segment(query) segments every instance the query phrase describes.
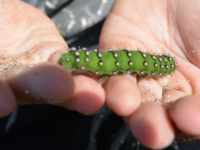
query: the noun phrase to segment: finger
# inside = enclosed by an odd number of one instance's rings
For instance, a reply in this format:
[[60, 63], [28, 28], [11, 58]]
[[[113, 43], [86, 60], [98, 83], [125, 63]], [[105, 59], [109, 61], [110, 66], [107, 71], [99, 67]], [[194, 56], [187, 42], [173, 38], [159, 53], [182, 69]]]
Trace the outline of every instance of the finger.
[[177, 90], [171, 90], [173, 91], [168, 91], [164, 92], [162, 100], [163, 107], [167, 109], [171, 107], [171, 104], [172, 106], [174, 102], [179, 99], [183, 97], [187, 96], [189, 95], [181, 91]]
[[165, 108], [171, 107], [169, 106], [172, 105], [172, 103], [178, 99], [179, 99], [188, 95], [191, 95], [192, 93], [192, 88], [188, 81], [186, 79], [179, 71], [175, 71], [173, 74], [162, 77], [157, 77], [153, 78], [162, 86], [162, 93], [163, 91], [162, 98], [162, 103]]
[[190, 84], [186, 78], [184, 77], [182, 73], [181, 74], [178, 70], [173, 73], [173, 74], [161, 77], [158, 77], [160, 76], [154, 78], [163, 88], [163, 92], [175, 90], [182, 91], [184, 93], [189, 94], [187, 95], [192, 94], [192, 88]]
[[14, 109], [16, 105], [16, 100], [13, 92], [9, 86], [3, 82], [0, 82], [0, 117], [4, 117], [10, 114]]
[[132, 133], [141, 143], [150, 148], [155, 149], [161, 149], [166, 147], [169, 146], [174, 139], [174, 133], [173, 128], [166, 111], [165, 110], [160, 104], [153, 102], [144, 102], [146, 103], [142, 103], [142, 105], [129, 117], [125, 118], [125, 120], [128, 126], [129, 126]]
[[50, 103], [60, 103], [66, 100], [73, 94], [74, 88], [74, 82], [72, 76], [63, 68], [57, 65], [54, 65], [49, 63], [45, 63], [35, 67], [27, 69], [23, 72], [18, 75], [12, 76], [10, 78], [6, 79], [6, 81], [13, 91], [17, 99], [17, 103], [20, 104], [43, 103], [47, 102]]
[[200, 108], [200, 96], [188, 96], [178, 100], [170, 107], [169, 111], [169, 115], [175, 124], [176, 127], [183, 132], [191, 136], [200, 136]]
[[106, 102], [109, 107], [117, 114], [121, 116], [128, 116], [131, 114], [140, 106], [141, 102], [141, 97], [140, 92], [138, 89], [137, 85], [135, 84], [136, 80], [136, 79], [129, 75], [125, 75], [123, 76], [116, 76], [110, 77], [108, 81], [105, 83], [104, 87], [106, 94]]
[[137, 84], [139, 89], [142, 96], [142, 102], [149, 101], [153, 101], [161, 103], [162, 101], [162, 88], [158, 83], [157, 81], [152, 78], [148, 77], [147, 77], [144, 79], [143, 80], [140, 76], [137, 81]]
[[193, 93], [194, 94], [200, 95], [200, 81], [199, 83], [200, 79], [200, 69], [188, 62], [183, 62], [185, 63], [181, 63], [178, 68], [178, 69], [183, 75], [191, 86]]
[[68, 109], [75, 110], [84, 114], [92, 114], [96, 112], [101, 109], [105, 102], [105, 93], [103, 89], [97, 82], [92, 79], [91, 78], [80, 75], [74, 77], [75, 86], [75, 90], [73, 94], [68, 101], [67, 101], [60, 105]]

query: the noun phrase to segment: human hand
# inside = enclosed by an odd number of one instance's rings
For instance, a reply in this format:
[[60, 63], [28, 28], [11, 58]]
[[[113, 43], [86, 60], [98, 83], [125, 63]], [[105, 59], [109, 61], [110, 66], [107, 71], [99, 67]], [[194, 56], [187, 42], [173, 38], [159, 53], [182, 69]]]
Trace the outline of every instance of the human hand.
[[67, 47], [66, 43], [60, 35], [52, 21], [38, 10], [18, 0], [1, 0], [0, 3], [0, 33], [1, 37], [0, 44], [0, 59], [1, 63], [0, 70], [0, 117], [4, 117], [13, 111], [16, 104], [36, 104], [47, 103], [61, 106], [87, 114], [94, 113], [100, 109], [104, 103], [105, 95], [104, 90], [93, 80], [87, 77], [82, 76], [72, 77], [64, 68], [54, 64], [57, 54], [63, 51], [67, 51]]
[[[178, 64], [177, 70], [171, 75], [160, 77], [148, 77], [144, 79], [137, 77], [132, 77], [129, 75], [110, 77], [108, 81], [103, 86], [106, 93], [106, 102], [111, 109], [118, 115], [123, 116], [132, 133], [141, 143], [150, 148], [159, 149], [169, 146], [174, 139], [175, 135], [183, 140], [187, 139], [191, 140], [200, 136], [200, 121], [199, 117], [200, 97], [200, 52], [198, 49], [200, 45], [199, 41], [200, 37], [199, 31], [200, 19], [199, 1], [196, 0], [192, 2], [188, 0], [183, 1], [179, 0], [170, 1], [168, 0], [161, 1], [157, 0], [150, 1], [146, 0], [116, 0], [107, 18], [103, 27], [100, 39], [100, 49], [105, 50], [112, 48], [112, 50], [126, 48], [129, 50], [136, 50], [139, 48], [144, 52], [167, 54], [175, 57]], [[179, 134], [178, 129], [186, 134]], [[156, 103], [160, 101], [163, 104]]]

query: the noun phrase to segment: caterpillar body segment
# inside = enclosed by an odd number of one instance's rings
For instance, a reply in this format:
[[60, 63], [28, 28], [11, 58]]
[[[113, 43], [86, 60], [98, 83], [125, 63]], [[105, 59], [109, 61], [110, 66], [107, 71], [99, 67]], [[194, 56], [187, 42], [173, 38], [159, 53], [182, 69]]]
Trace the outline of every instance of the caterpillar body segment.
[[151, 76], [162, 76], [167, 75], [173, 73], [176, 69], [177, 67], [175, 61], [172, 57], [165, 55], [154, 55], [147, 53], [146, 53], [139, 51], [133, 51], [121, 50], [102, 52], [95, 51], [77, 50], [73, 50], [63, 55], [60, 59], [58, 63], [63, 66], [68, 70], [70, 70], [74, 68], [76, 69], [80, 69], [89, 72], [94, 73], [97, 75], [103, 76], [112, 75], [117, 75], [123, 73], [138, 74], [144, 77], [148, 75]]

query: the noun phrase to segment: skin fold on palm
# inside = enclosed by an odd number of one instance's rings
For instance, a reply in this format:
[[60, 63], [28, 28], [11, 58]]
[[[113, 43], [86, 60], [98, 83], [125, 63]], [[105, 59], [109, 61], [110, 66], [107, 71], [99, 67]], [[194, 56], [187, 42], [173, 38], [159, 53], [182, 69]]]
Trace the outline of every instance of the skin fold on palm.
[[148, 147], [155, 149], [160, 149], [169, 145], [174, 139], [175, 133], [175, 129], [179, 129], [190, 137], [198, 137], [200, 134], [199, 103], [200, 85], [200, 73], [199, 69], [200, 51], [198, 51], [199, 27], [199, 21], [198, 17], [200, 13], [198, 7], [200, 3], [197, 1], [189, 2], [189, 0], [182, 1], [176, 0], [172, 1], [146, 0], [116, 0], [105, 22], [100, 39], [100, 49], [103, 50], [124, 48], [125, 47], [130, 50], [136, 50], [139, 48], [144, 52], [167, 54], [175, 57], [178, 64], [178, 70], [171, 75], [163, 77], [147, 78], [143, 79], [126, 75], [110, 77], [102, 86], [92, 79], [84, 76], [72, 76], [60, 66], [54, 64], [58, 58], [59, 54], [63, 52], [67, 52], [67, 45], [58, 32], [54, 24], [44, 15], [34, 8], [18, 0], [2, 0], [0, 3], [0, 13], [1, 17], [0, 32], [1, 37], [0, 46], [1, 65], [0, 84], [0, 117], [5, 116], [12, 112], [16, 104], [47, 103], [62, 106], [68, 109], [75, 110], [84, 114], [92, 114], [98, 111], [103, 105], [106, 102], [111, 109], [117, 114], [123, 117], [130, 128], [133, 135], [143, 144]]

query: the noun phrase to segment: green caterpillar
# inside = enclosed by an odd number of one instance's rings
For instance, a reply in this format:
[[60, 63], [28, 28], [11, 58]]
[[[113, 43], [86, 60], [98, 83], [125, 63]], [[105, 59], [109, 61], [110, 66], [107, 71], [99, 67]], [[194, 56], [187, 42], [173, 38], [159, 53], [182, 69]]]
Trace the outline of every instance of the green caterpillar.
[[121, 50], [112, 51], [112, 49], [106, 52], [98, 52], [98, 50], [90, 51], [86, 51], [86, 49], [82, 49], [78, 50], [74, 49], [65, 54], [60, 58], [58, 63], [63, 66], [68, 70], [72, 69], [73, 68], [84, 70], [88, 72], [94, 73], [99, 76], [102, 77], [109, 75], [118, 75], [122, 73], [129, 73], [133, 75], [138, 74], [142, 76], [143, 78], [147, 76], [147, 75], [152, 76], [162, 76], [167, 75], [172, 73], [176, 70], [177, 66], [176, 67], [175, 59], [166, 55], [167, 54], [161, 55], [157, 55], [153, 54], [153, 55], [139, 51], [129, 51], [125, 49]]

